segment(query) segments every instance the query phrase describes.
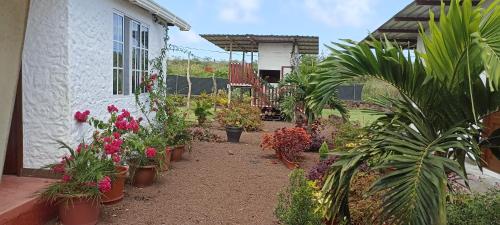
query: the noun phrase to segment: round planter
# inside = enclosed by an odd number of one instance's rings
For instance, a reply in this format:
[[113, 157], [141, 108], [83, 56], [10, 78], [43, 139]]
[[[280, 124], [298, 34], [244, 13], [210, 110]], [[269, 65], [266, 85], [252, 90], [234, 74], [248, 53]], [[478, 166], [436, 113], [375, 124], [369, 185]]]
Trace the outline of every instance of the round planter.
[[241, 127], [226, 127], [226, 131], [227, 137], [228, 142], [235, 143], [239, 143], [241, 135], [243, 131], [243, 128]]
[[295, 162], [289, 161], [282, 153], [281, 155], [281, 159], [283, 163], [287, 168], [291, 170], [299, 168], [299, 165]]
[[100, 205], [98, 201], [86, 198], [79, 197], [75, 197], [70, 199], [65, 199], [59, 206], [59, 219], [62, 225], [93, 225], [97, 224], [99, 216], [100, 210]]
[[177, 145], [179, 146], [175, 146], [172, 151], [171, 161], [177, 162], [182, 160], [182, 156], [185, 151], [185, 145]]
[[127, 177], [128, 167], [122, 166], [117, 166], [115, 167], [118, 172], [115, 176], [112, 181], [111, 188], [111, 190], [103, 194], [101, 201], [103, 204], [108, 205], [114, 204], [122, 200], [124, 196], [124, 188], [125, 182]]
[[141, 166], [135, 167], [132, 183], [135, 187], [143, 188], [144, 187], [150, 186], [153, 184], [156, 177], [156, 166], [152, 165], [148, 166]]
[[171, 161], [172, 155], [172, 149], [167, 147], [165, 150], [165, 154], [163, 154], [161, 158], [162, 162], [161, 167], [160, 165], [160, 170], [163, 171], [167, 171], [169, 169]]

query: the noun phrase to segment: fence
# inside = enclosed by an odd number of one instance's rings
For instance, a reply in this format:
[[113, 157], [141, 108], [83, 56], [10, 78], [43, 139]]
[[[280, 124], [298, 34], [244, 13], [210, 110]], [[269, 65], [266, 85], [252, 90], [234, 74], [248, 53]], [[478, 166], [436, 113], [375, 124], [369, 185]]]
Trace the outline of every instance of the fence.
[[[186, 76], [168, 75], [167, 78], [167, 87], [168, 93], [172, 94], [187, 95], [188, 93], [188, 85]], [[362, 96], [363, 84], [354, 84], [352, 85], [346, 85], [338, 87], [338, 96], [341, 100], [356, 101], [362, 101]], [[213, 90], [213, 82], [212, 78], [207, 78], [191, 77], [192, 87], [192, 95], [200, 95], [201, 93], [205, 93], [210, 94]], [[223, 78], [216, 78], [217, 90], [227, 90], [228, 80]]]

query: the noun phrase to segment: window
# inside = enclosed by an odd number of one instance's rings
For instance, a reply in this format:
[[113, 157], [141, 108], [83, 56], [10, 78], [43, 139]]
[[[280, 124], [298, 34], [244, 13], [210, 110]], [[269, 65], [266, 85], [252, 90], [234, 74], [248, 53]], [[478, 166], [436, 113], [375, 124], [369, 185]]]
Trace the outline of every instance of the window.
[[[130, 21], [131, 41], [131, 69], [132, 87], [132, 91], [135, 92], [140, 85], [144, 80], [148, 73], [149, 68], [148, 64], [149, 62], [148, 58], [149, 38], [149, 28], [135, 21]], [[141, 93], [146, 92], [146, 88], [140, 89]]]
[[124, 80], [124, 17], [115, 13], [113, 15], [113, 95], [119, 95], [123, 94]]

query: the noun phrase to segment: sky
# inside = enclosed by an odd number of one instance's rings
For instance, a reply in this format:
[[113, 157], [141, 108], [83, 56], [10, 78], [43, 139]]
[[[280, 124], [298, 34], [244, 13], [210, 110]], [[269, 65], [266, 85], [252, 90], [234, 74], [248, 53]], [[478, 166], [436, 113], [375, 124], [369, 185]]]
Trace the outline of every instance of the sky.
[[183, 32], [176, 28], [170, 30], [170, 43], [181, 46], [190, 47], [193, 54], [198, 57], [209, 57], [219, 59], [227, 59], [229, 54], [213, 52], [222, 50], [199, 36], [199, 34], [259, 34], [319, 36], [320, 42], [320, 54], [328, 55], [329, 51], [323, 46], [339, 39], [349, 39], [360, 41], [371, 31], [376, 29], [395, 14], [411, 2], [413, 0], [155, 0], [162, 6], [186, 21], [191, 25], [191, 31]]

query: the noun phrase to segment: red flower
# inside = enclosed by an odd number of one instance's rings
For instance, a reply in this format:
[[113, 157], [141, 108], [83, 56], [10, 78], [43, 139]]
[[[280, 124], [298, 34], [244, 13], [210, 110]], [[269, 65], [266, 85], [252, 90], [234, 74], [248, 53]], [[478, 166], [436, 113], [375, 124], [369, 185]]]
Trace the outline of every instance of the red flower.
[[119, 111], [117, 107], [113, 105], [109, 105], [107, 108], [107, 109], [109, 113], [118, 112]]
[[155, 72], [155, 74], [152, 74], [150, 78], [150, 79], [154, 81], [155, 80], [159, 77], [158, 76]]
[[137, 121], [133, 119], [131, 119], [131, 120], [127, 125], [127, 130], [134, 131], [132, 132], [137, 133], [139, 130], [139, 123], [137, 123]]
[[156, 156], [156, 152], [157, 152], [155, 148], [150, 147], [148, 148], [147, 148], [145, 152], [146, 156], [146, 157], [150, 158], [154, 158]]
[[122, 114], [121, 115], [125, 118], [129, 118], [130, 116], [130, 112], [124, 109], [122, 109]]
[[66, 174], [65, 173], [62, 177], [63, 182], [69, 182], [72, 178], [70, 175]]
[[115, 125], [118, 129], [123, 130], [127, 130], [127, 121], [125, 120], [119, 120], [115, 122]]
[[112, 140], [109, 144], [109, 142], [104, 145], [105, 153], [111, 155], [116, 153], [120, 151], [121, 146], [123, 142], [121, 139], [114, 139], [116, 140]]
[[89, 147], [87, 144], [84, 144], [82, 143], [78, 145], [76, 149], [76, 152], [79, 153], [80, 153], [82, 149], [85, 150]]
[[151, 84], [147, 84], [146, 87], [146, 89], [149, 93], [152, 89], [152, 85]]
[[103, 140], [105, 143], [110, 143], [112, 141], [111, 137], [104, 137]]
[[65, 173], [65, 165], [62, 163], [58, 164], [55, 165], [51, 167], [53, 168], [51, 168], [54, 173], [61, 174]]
[[114, 131], [113, 136], [115, 139], [119, 139], [121, 136], [121, 134], [117, 132], [115, 132]]
[[90, 113], [90, 112], [91, 111], [87, 110], [83, 112], [77, 111], [74, 115], [74, 119], [78, 122], [82, 123], [86, 122]]
[[113, 161], [116, 163], [119, 163], [121, 160], [120, 156], [117, 154], [112, 154], [112, 156], [111, 156]]
[[107, 192], [111, 190], [111, 180], [109, 176], [106, 176], [98, 182], [98, 188], [101, 193], [103, 193]]

